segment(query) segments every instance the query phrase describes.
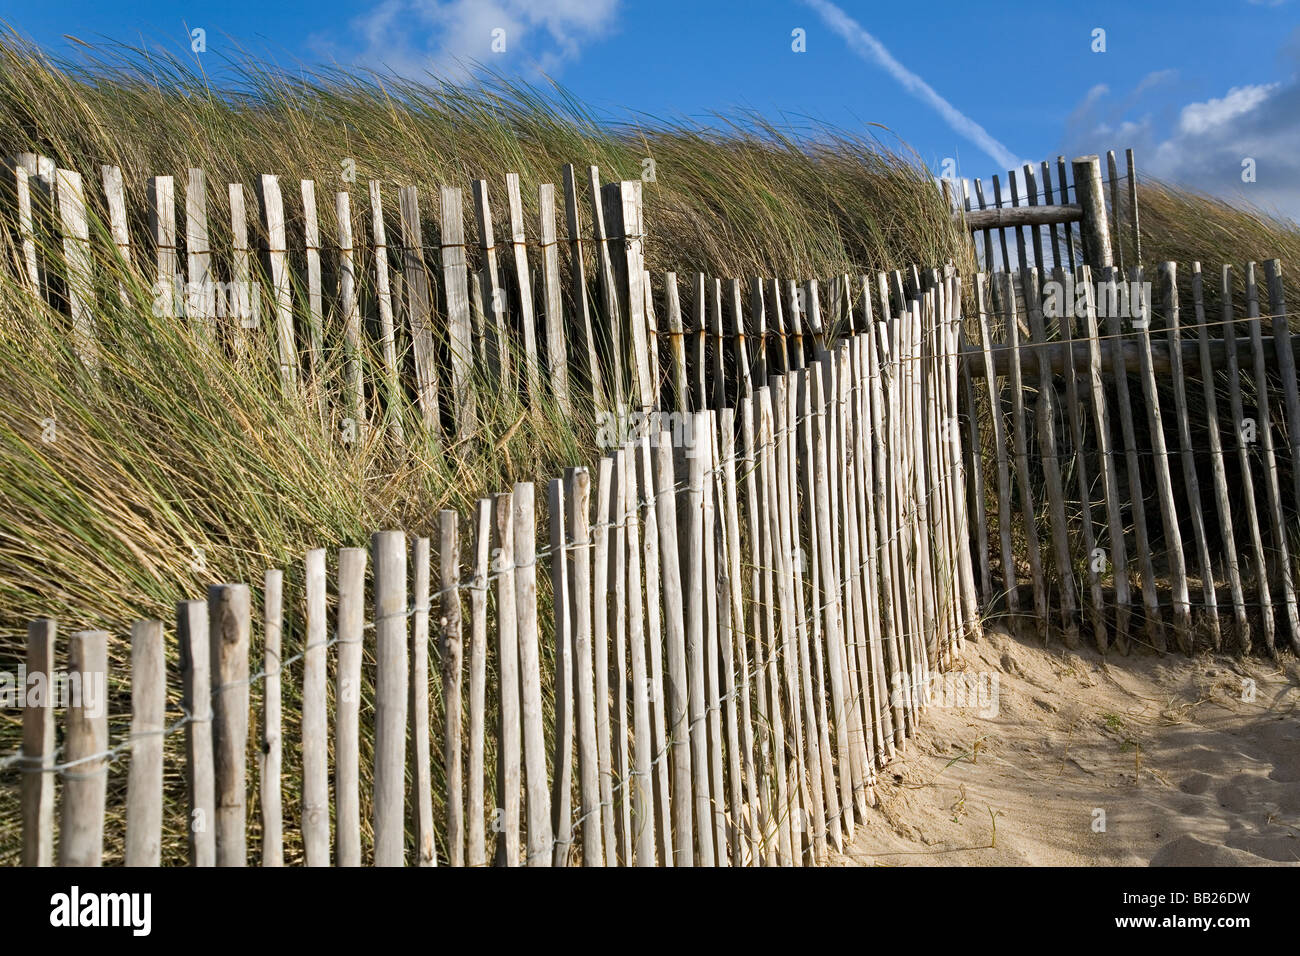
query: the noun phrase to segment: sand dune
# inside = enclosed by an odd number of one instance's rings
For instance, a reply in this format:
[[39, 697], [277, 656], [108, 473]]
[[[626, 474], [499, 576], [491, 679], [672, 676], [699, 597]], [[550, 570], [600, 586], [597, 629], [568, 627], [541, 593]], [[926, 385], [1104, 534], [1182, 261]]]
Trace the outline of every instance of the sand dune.
[[879, 801], [836, 865], [1271, 865], [1300, 863], [1300, 667], [1296, 661], [1238, 660], [1226, 656], [1112, 655], [1041, 648], [1037, 641], [990, 630], [982, 641], [967, 644], [963, 663], [966, 670], [998, 675], [997, 716], [983, 716], [977, 707], [927, 709], [918, 735], [880, 776]]

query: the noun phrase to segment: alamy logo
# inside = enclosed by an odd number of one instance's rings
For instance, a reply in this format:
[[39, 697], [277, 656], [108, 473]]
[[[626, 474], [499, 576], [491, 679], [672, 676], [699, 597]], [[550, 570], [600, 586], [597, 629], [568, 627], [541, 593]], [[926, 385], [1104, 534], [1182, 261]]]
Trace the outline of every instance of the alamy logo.
[[56, 893], [51, 898], [50, 926], [62, 928], [91, 927], [130, 927], [136, 937], [148, 936], [151, 931], [151, 894], [147, 892], [117, 893], [82, 893], [77, 885], [73, 885], [68, 893]]
[[157, 319], [175, 315], [204, 316], [215, 318], [238, 318], [243, 327], [252, 329], [260, 327], [261, 300], [259, 288], [253, 283], [241, 281], [222, 282], [214, 280], [188, 281], [178, 274], [169, 281], [165, 278], [155, 282], [151, 288], [153, 314]]
[[603, 411], [597, 413], [597, 445], [603, 449], [614, 449], [648, 434], [651, 447], [659, 447], [666, 433], [670, 447], [685, 449], [688, 458], [705, 453], [705, 446], [697, 441], [692, 414], [677, 412], [660, 412], [626, 411], [612, 412]]
[[20, 665], [16, 673], [0, 670], [0, 707], [22, 709], [27, 707], [82, 708], [89, 717], [103, 716], [106, 700], [106, 675], [101, 672], [78, 672], [56, 671], [50, 674], [39, 671], [28, 671], [25, 665]]
[[1000, 674], [986, 672], [955, 671], [951, 672], [933, 672], [927, 677], [908, 684], [901, 675], [896, 673], [891, 694], [891, 706], [904, 706], [910, 701], [923, 700], [926, 705], [946, 709], [974, 709], [981, 718], [995, 718], [999, 712], [1000, 688]]
[[1043, 314], [1049, 318], [1077, 318], [1087, 316], [1089, 302], [1100, 319], [1112, 317], [1131, 320], [1135, 327], [1143, 328], [1149, 320], [1152, 297], [1152, 284], [1148, 282], [1115, 283], [1111, 282], [1076, 283], [1072, 276], [1067, 275], [1064, 282], [1049, 280], [1043, 284]]

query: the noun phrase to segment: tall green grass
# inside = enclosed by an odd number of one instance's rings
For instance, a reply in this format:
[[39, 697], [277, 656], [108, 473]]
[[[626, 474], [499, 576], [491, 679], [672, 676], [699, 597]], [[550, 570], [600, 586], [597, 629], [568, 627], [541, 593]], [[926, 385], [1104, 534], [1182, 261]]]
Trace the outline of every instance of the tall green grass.
[[[40, 256], [54, 274], [54, 305], [24, 286], [10, 229], [4, 230], [0, 286], [0, 667], [13, 669], [22, 658], [26, 620], [55, 616], [66, 630], [99, 627], [110, 630], [111, 740], [126, 732], [129, 623], [138, 618], [172, 619], [176, 600], [200, 598], [213, 580], [249, 581], [257, 591], [266, 567], [286, 569], [286, 654], [301, 647], [301, 557], [309, 548], [365, 544], [370, 531], [389, 526], [429, 535], [442, 507], [470, 516], [475, 498], [508, 489], [518, 479], [543, 483], [572, 464], [594, 464], [599, 455], [590, 400], [567, 418], [544, 396], [525, 407], [514, 390], [480, 378], [474, 387], [479, 419], [476, 440], [449, 446], [405, 411], [406, 444], [395, 448], [381, 419], [365, 444], [339, 441], [337, 389], [343, 352], [331, 257], [334, 189], [352, 191], [354, 234], [370, 239], [365, 181], [383, 182], [390, 243], [399, 237], [395, 184], [420, 186], [428, 246], [436, 246], [436, 186], [487, 178], [501, 234], [505, 172], [521, 174], [529, 223], [536, 222], [536, 185], [559, 180], [563, 164], [599, 165], [603, 179], [640, 178], [652, 158], [655, 177], [645, 181], [648, 268], [722, 276], [826, 276], [910, 262], [959, 261], [967, 252], [923, 166], [870, 140], [824, 129], [797, 136], [751, 117], [719, 118], [716, 127], [600, 124], [562, 89], [537, 90], [490, 76], [471, 87], [333, 71], [307, 76], [274, 71], [251, 59], [227, 64], [238, 80], [216, 90], [192, 64], [127, 47], [87, 48], [77, 64], [58, 63], [12, 35], [0, 42], [0, 152], [34, 151], [83, 174], [92, 221], [97, 367], [92, 374], [71, 350], [64, 307], [57, 305], [62, 252], [56, 229], [40, 231]], [[293, 179], [315, 178], [325, 250], [325, 353], [322, 367], [296, 394], [282, 394], [273, 365], [268, 308], [253, 336], [253, 360], [237, 361], [225, 338], [207, 347], [186, 321], [155, 314], [144, 182], [150, 175], [182, 176], [193, 165], [207, 173], [214, 274], [231, 276], [225, 182], [244, 182], [252, 235], [258, 235], [254, 185], [262, 172], [283, 177], [295, 276], [302, 276], [301, 209]], [[126, 186], [134, 263], [117, 261], [107, 232], [99, 165], [120, 165]], [[178, 735], [169, 739], [165, 858], [184, 859], [185, 814]], [[13, 862], [18, 849], [15, 775], [0, 778], [0, 861]], [[364, 241], [357, 258], [367, 342], [376, 342], [373, 261]], [[124, 775], [112, 774], [108, 860], [121, 853]], [[18, 748], [19, 716], [0, 714], [0, 754]], [[293, 674], [285, 683], [285, 728], [298, 724]], [[409, 333], [398, 341], [409, 396]], [[295, 819], [295, 785], [286, 787], [286, 818]], [[296, 748], [288, 746], [285, 779], [295, 777]], [[293, 825], [285, 828], [290, 862], [298, 853]], [[364, 358], [372, 382], [379, 364], [372, 346]], [[356, 184], [340, 178], [347, 159], [356, 163]]]
[[[204, 348], [185, 323], [152, 313], [151, 250], [137, 246], [132, 268], [113, 260], [105, 230], [98, 166], [116, 164], [124, 170], [133, 240], [146, 235], [145, 179], [201, 167], [207, 172], [214, 261], [227, 276], [230, 239], [222, 184], [244, 182], [254, 225], [253, 185], [262, 172], [283, 177], [292, 234], [302, 235], [294, 178], [316, 178], [323, 236], [333, 237], [332, 190], [352, 191], [354, 233], [369, 238], [365, 180], [381, 179], [390, 205], [398, 183], [420, 186], [430, 244], [437, 186], [486, 178], [500, 218], [506, 171], [521, 174], [528, 220], [535, 223], [537, 183], [558, 182], [563, 164], [599, 165], [604, 181], [639, 177], [653, 159], [654, 179], [645, 183], [648, 268], [723, 277], [772, 276], [802, 278], [951, 261], [968, 273], [972, 247], [952, 221], [929, 174], [914, 156], [867, 136], [822, 128], [788, 131], [751, 115], [720, 116], [708, 127], [655, 121], [602, 123], [561, 88], [533, 88], [488, 75], [473, 87], [344, 71], [288, 74], [243, 57], [223, 64], [233, 82], [216, 89], [192, 63], [121, 45], [85, 48], [74, 63], [59, 62], [13, 35], [0, 39], [0, 153], [38, 152], [85, 176], [96, 249], [98, 372], [91, 375], [70, 351], [66, 315], [23, 285], [6, 228], [0, 266], [0, 669], [21, 661], [26, 620], [52, 615], [68, 629], [110, 629], [115, 715], [126, 714], [127, 628], [137, 617], [171, 619], [177, 599], [199, 598], [212, 580], [244, 580], [257, 585], [268, 566], [287, 569], [287, 653], [300, 645], [301, 555], [310, 548], [365, 544], [367, 533], [386, 526], [429, 535], [441, 507], [469, 516], [474, 499], [527, 479], [542, 483], [570, 464], [594, 464], [598, 455], [589, 403], [567, 418], [543, 398], [527, 414], [517, 395], [477, 380], [478, 439], [447, 449], [408, 413], [406, 446], [396, 450], [377, 426], [369, 443], [344, 445], [337, 437], [338, 410], [327, 400], [324, 424], [317, 399], [336, 385], [342, 352], [337, 304], [327, 295], [325, 368], [300, 394], [282, 395], [270, 364], [271, 340], [262, 328], [258, 361], [236, 362], [224, 347]], [[1258, 229], [1199, 196], [1143, 193], [1147, 257], [1213, 260], [1204, 210], [1212, 207], [1256, 259], [1270, 253], [1267, 242], [1295, 235], [1265, 222]], [[183, 859], [185, 822], [177, 759], [169, 762], [165, 857]], [[0, 863], [16, 861], [18, 817], [13, 773], [0, 777]], [[122, 773], [112, 775], [109, 859], [120, 853]], [[0, 755], [18, 747], [18, 715], [0, 712]], [[374, 288], [362, 285], [364, 320], [374, 326]], [[286, 728], [297, 723], [292, 679], [286, 683]], [[57, 263], [62, 250], [47, 233], [42, 258]], [[348, 158], [358, 167], [356, 184], [340, 179]], [[286, 818], [293, 821], [295, 787], [286, 787]], [[296, 747], [286, 747], [286, 776], [294, 773]], [[397, 236], [395, 208], [387, 206], [390, 242]], [[374, 264], [359, 252], [358, 270], [369, 278]], [[126, 723], [115, 716], [109, 735], [119, 741]]]

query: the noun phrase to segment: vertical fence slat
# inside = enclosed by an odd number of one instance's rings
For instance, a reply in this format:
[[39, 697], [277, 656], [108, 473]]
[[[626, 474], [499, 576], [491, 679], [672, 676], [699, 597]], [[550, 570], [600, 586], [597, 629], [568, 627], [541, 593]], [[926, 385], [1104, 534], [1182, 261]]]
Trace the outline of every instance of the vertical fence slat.
[[196, 331], [207, 344], [215, 342], [214, 312], [215, 296], [210, 269], [211, 257], [208, 232], [206, 183], [204, 170], [192, 167], [188, 172], [185, 200], [186, 224], [186, 252], [189, 287], [186, 299], [187, 311]]
[[[626, 452], [621, 448], [613, 453], [613, 461], [609, 569], [609, 590], [613, 599], [609, 609], [609, 630], [613, 653], [608, 672], [611, 684], [612, 706], [610, 725], [613, 742], [613, 767], [621, 788], [626, 788], [629, 777], [627, 671], [627, 609], [628, 599], [626, 583], [627, 485], [625, 470]], [[631, 825], [629, 793], [625, 790], [615, 792], [615, 826], [619, 864], [633, 866]]]
[[1139, 223], [1139, 212], [1134, 152], [1130, 147], [1126, 151], [1127, 185], [1130, 220], [1133, 248], [1133, 263], [1140, 265], [1141, 261], [1141, 243]]
[[712, 346], [713, 408], [718, 411], [727, 405], [727, 390], [725, 374], [723, 322], [722, 310], [722, 280], [714, 278], [709, 283], [709, 317]]
[[406, 306], [407, 326], [411, 341], [416, 378], [416, 396], [425, 426], [436, 436], [440, 433], [440, 411], [437, 376], [437, 366], [431, 316], [433, 305], [430, 274], [426, 266], [418, 191], [414, 186], [399, 188], [399, 207], [402, 235], [403, 271]]
[[65, 713], [64, 761], [68, 768], [62, 771], [61, 816], [59, 830], [59, 866], [64, 867], [99, 867], [102, 862], [107, 783], [109, 764], [107, 758], [92, 756], [104, 752], [108, 747], [107, 679], [107, 631], [83, 631], [70, 635], [67, 670], [81, 691], [70, 700]]
[[758, 469], [758, 457], [755, 398], [747, 395], [741, 399], [740, 411], [746, 502], [746, 539], [750, 556], [750, 638], [753, 643], [754, 690], [757, 730], [757, 768], [753, 779], [757, 800], [753, 824], [756, 859], [765, 867], [776, 864], [775, 841], [771, 839], [769, 828], [771, 817], [770, 781], [771, 777], [771, 725], [768, 714], [762, 635], [764, 612], [762, 585], [762, 571]]
[[[750, 687], [751, 676], [745, 626], [741, 544], [736, 459], [735, 410], [728, 408], [722, 411], [720, 419], [724, 525], [726, 544], [726, 573], [730, 628], [729, 640], [732, 647], [729, 672], [735, 675], [728, 689], [730, 709], [736, 707], [739, 694], [739, 747], [729, 740], [730, 770], [740, 802], [736, 806], [734, 795], [732, 811], [735, 847], [733, 861], [737, 865], [754, 865], [758, 862], [753, 847], [754, 825], [758, 815], [758, 802], [753, 757], [754, 737]], [[732, 285], [738, 292], [738, 282]]]
[[[826, 854], [826, 804], [823, 789], [821, 743], [818, 732], [818, 712], [813, 693], [809, 639], [809, 618], [804, 577], [807, 559], [799, 516], [799, 457], [798, 440], [801, 434], [799, 411], [800, 385], [806, 378], [806, 371], [800, 371], [788, 377], [784, 398], [785, 416], [786, 519], [787, 555], [794, 588], [795, 639], [793, 671], [801, 709], [798, 714], [804, 766], [801, 772], [801, 786], [805, 792], [804, 834], [808, 839], [814, 863], [824, 861]], [[798, 328], [798, 310], [792, 312]]]
[[383, 214], [381, 186], [378, 181], [370, 180], [368, 186], [371, 207], [372, 247], [375, 269], [375, 294], [379, 318], [381, 359], [383, 374], [386, 412], [394, 441], [400, 445], [404, 439], [401, 411], [402, 401], [399, 379], [392, 291], [390, 287], [390, 267], [385, 223]]
[[40, 294], [41, 278], [37, 255], [37, 245], [34, 228], [30, 178], [31, 174], [25, 166], [17, 163], [14, 168], [16, 195], [16, 211], [17, 229], [20, 243], [23, 269], [22, 275], [32, 294]]
[[829, 428], [825, 411], [827, 399], [824, 364], [819, 361], [810, 366], [809, 400], [812, 419], [812, 452], [810, 485], [816, 504], [816, 554], [812, 557], [817, 563], [821, 593], [814, 592], [814, 600], [820, 605], [832, 708], [831, 719], [835, 740], [836, 768], [838, 779], [838, 797], [831, 786], [827, 786], [824, 796], [829, 806], [838, 807], [840, 813], [831, 819], [831, 835], [837, 843], [843, 840], [841, 826], [847, 827], [851, 836], [853, 823], [853, 792], [850, 726], [844, 681], [843, 640], [839, 633], [840, 620], [836, 612], [842, 597], [839, 578], [835, 568], [832, 524], [834, 511], [828, 478]]
[[248, 236], [247, 212], [243, 183], [229, 183], [228, 189], [231, 229], [232, 278], [234, 283], [234, 307], [227, 314], [236, 320], [231, 326], [232, 346], [236, 358], [242, 360], [248, 357], [250, 330], [260, 328], [260, 290], [254, 290]]
[[508, 387], [513, 391], [511, 372], [513, 355], [513, 349], [508, 330], [508, 304], [506, 292], [500, 280], [492, 217], [486, 180], [477, 180], [472, 183], [480, 249], [482, 261], [477, 286], [482, 307], [491, 314], [491, 325], [487, 326], [487, 315], [484, 316], [484, 339], [493, 339], [493, 350], [490, 355], [504, 393]]
[[306, 866], [330, 866], [330, 826], [327, 709], [327, 634], [326, 554], [323, 548], [306, 552], [304, 563], [304, 580], [306, 611], [306, 631], [302, 654], [303, 662], [301, 724], [303, 789], [302, 794], [302, 833]]
[[412, 625], [410, 635], [409, 719], [413, 761], [412, 774], [412, 820], [415, 839], [415, 862], [417, 866], [436, 866], [437, 860], [433, 822], [429, 700], [430, 690], [428, 651], [431, 591], [430, 544], [428, 537], [416, 537], [412, 543], [410, 556], [412, 571]]
[[613, 458], [606, 455], [600, 460], [596, 490], [595, 522], [591, 528], [592, 551], [592, 632], [591, 643], [593, 656], [596, 748], [600, 801], [600, 816], [605, 865], [615, 864], [617, 847], [614, 821], [609, 680], [609, 625], [610, 519], [613, 490]]
[[1002, 569], [1002, 590], [1005, 594], [1006, 608], [1015, 616], [1021, 609], [1015, 571], [1015, 555], [1011, 549], [1011, 479], [1006, 452], [1005, 420], [1002, 416], [1002, 391], [997, 384], [997, 373], [993, 367], [992, 341], [984, 294], [986, 278], [982, 272], [975, 281], [975, 306], [979, 316], [980, 345], [984, 353], [984, 383], [989, 415], [993, 431], [993, 452], [997, 460], [997, 534], [1001, 547]]
[[671, 432], [661, 429], [656, 436], [654, 495], [657, 512], [666, 657], [666, 678], [667, 744], [671, 749], [671, 791], [673, 858], [674, 866], [693, 866], [695, 860], [693, 818], [692, 759], [688, 710], [688, 689], [683, 578], [678, 541], [678, 518]]
[[320, 236], [314, 180], [304, 179], [299, 181], [303, 205], [303, 229], [306, 270], [308, 353], [309, 368], [313, 378], [320, 380], [324, 358], [323, 349], [323, 322]]
[[337, 864], [341, 867], [360, 867], [362, 862], [361, 836], [359, 726], [365, 617], [365, 575], [368, 556], [365, 548], [340, 548], [338, 559], [338, 582], [335, 717], [335, 811]]
[[551, 792], [552, 832], [554, 839], [553, 866], [567, 866], [572, 843], [572, 773], [574, 740], [573, 645], [566, 524], [565, 489], [563, 479], [552, 479], [548, 484], [549, 545], [554, 623], [554, 749]]
[[622, 325], [616, 276], [610, 247], [607, 217], [602, 197], [599, 170], [597, 166], [588, 166], [588, 196], [592, 211], [592, 231], [599, 283], [602, 324], [605, 331], [601, 346], [607, 350], [608, 372], [612, 380], [610, 395], [616, 407], [622, 407], [624, 398], [624, 382], [622, 364], [624, 352], [620, 332]]
[[[857, 387], [850, 358], [850, 342], [844, 339], [837, 344], [834, 352], [837, 371], [839, 440], [844, 467], [841, 479], [841, 498], [843, 505], [843, 524], [842, 531], [847, 572], [844, 577], [854, 626], [845, 629], [845, 658], [854, 700], [851, 725], [855, 732], [859, 777], [855, 782], [855, 801], [859, 813], [865, 815], [867, 803], [875, 801], [872, 789], [875, 742], [873, 735], [880, 727], [879, 715], [873, 706], [867, 653], [872, 635], [871, 612], [864, 574], [867, 565], [859, 518], [860, 453], [855, 446], [853, 404]], [[843, 306], [849, 307], [847, 288], [840, 283]]]
[[[286, 227], [282, 195], [278, 177], [264, 173], [259, 179], [259, 192], [275, 318], [275, 330], [281, 387], [288, 391], [297, 385], [299, 371], [292, 312], [291, 283], [287, 248]], [[166, 216], [170, 219], [172, 243], [170, 274], [175, 274], [174, 227], [174, 204], [170, 197], [172, 188], [170, 177], [158, 177], [166, 182]], [[163, 250], [160, 243], [159, 256], [159, 269], [163, 268], [162, 258]]]
[[450, 866], [464, 866], [465, 854], [462, 754], [462, 689], [463, 675], [462, 610], [460, 594], [460, 567], [459, 516], [453, 509], [439, 511], [439, 621], [442, 692], [444, 707], [444, 771], [446, 786], [447, 851]]
[[605, 386], [600, 361], [600, 351], [587, 292], [586, 268], [583, 251], [581, 233], [581, 218], [578, 200], [575, 167], [567, 163], [563, 168], [563, 179], [570, 257], [573, 309], [578, 318], [576, 324], [583, 337], [582, 345], [586, 355], [586, 372], [594, 403], [598, 409], [606, 407]]
[[520, 845], [521, 729], [518, 630], [512, 494], [496, 494], [494, 501], [496, 539], [494, 576], [496, 580], [498, 712], [497, 732], [497, 771], [496, 818], [498, 822], [495, 861], [496, 865], [519, 866]]
[[[24, 867], [47, 867], [53, 865], [55, 788], [54, 775], [48, 768], [54, 764], [55, 750], [55, 709], [50, 694], [45, 694], [38, 700], [29, 699], [23, 711], [23, 742], [24, 772], [21, 783], [22, 851], [21, 862]], [[53, 675], [57, 623], [49, 618], [29, 622], [27, 633], [26, 667], [29, 674]]]
[[644, 410], [656, 406], [655, 389], [651, 378], [645, 308], [643, 249], [645, 236], [642, 215], [641, 180], [621, 181], [617, 187], [617, 208], [621, 209], [619, 228], [623, 241], [623, 253], [626, 265], [623, 271], [626, 337], [624, 347], [630, 354], [631, 372], [635, 372], [635, 386], [636, 404]]
[[568, 468], [566, 472], [567, 499], [570, 546], [568, 561], [573, 637], [578, 769], [580, 788], [580, 818], [582, 822], [582, 862], [584, 867], [599, 866], [604, 864], [597, 757], [596, 710], [592, 656], [592, 536], [590, 524], [590, 476], [586, 468]]
[[216, 862], [218, 866], [246, 866], [246, 746], [248, 735], [249, 687], [249, 651], [251, 635], [251, 600], [249, 587], [244, 584], [211, 585], [208, 590], [210, 655], [213, 684], [213, 734], [216, 828]]
[[515, 485], [513, 495], [514, 551], [518, 649], [526, 792], [527, 828], [527, 855], [525, 863], [530, 866], [550, 866], [553, 849], [543, 717], [540, 656], [538, 636], [536, 569], [536, 527], [533, 483], [522, 482]]
[[692, 410], [701, 410], [709, 406], [707, 347], [708, 338], [707, 321], [707, 281], [703, 272], [695, 273], [693, 288], [691, 336], [691, 363], [693, 374], [691, 380], [693, 392]]
[[726, 819], [727, 805], [723, 766], [722, 715], [719, 667], [722, 662], [719, 644], [718, 562], [717, 545], [716, 499], [714, 493], [717, 455], [715, 433], [716, 411], [710, 410], [703, 419], [704, 431], [690, 435], [694, 455], [705, 458], [705, 478], [703, 486], [703, 549], [705, 640], [704, 644], [706, 724], [708, 739], [711, 806], [710, 818], [716, 863], [720, 866], [729, 866]]
[[553, 184], [547, 183], [539, 186], [538, 193], [539, 221], [539, 234], [542, 258], [543, 295], [542, 312], [545, 320], [547, 365], [550, 376], [550, 387], [562, 414], [569, 418], [574, 414], [569, 381], [569, 359], [561, 287], [556, 227], [555, 188]]
[[540, 365], [537, 343], [533, 296], [527, 250], [527, 243], [518, 173], [507, 173], [506, 177], [512, 259], [518, 296], [519, 319], [523, 335], [524, 363], [524, 378], [530, 405], [535, 408], [540, 407]]
[[262, 835], [262, 866], [267, 867], [284, 866], [281, 789], [282, 747], [282, 707], [281, 702], [282, 670], [283, 572], [277, 568], [265, 571], [263, 593], [263, 666], [265, 673], [263, 688], [263, 721], [259, 776]]
[[673, 400], [671, 408], [682, 413], [690, 411], [693, 405], [687, 370], [685, 335], [681, 312], [676, 273], [668, 272], [665, 276], [665, 289], [669, 342], [669, 353], [673, 371]]
[[347, 414], [360, 434], [364, 437], [366, 419], [361, 336], [361, 319], [358, 295], [349, 192], [341, 191], [336, 193], [335, 204], [337, 226], [340, 310], [342, 314], [345, 365], [344, 376]]
[[374, 570], [373, 595], [373, 612], [376, 640], [375, 660], [376, 664], [373, 797], [374, 858], [376, 866], [401, 866], [404, 862], [404, 846], [407, 712], [409, 667], [407, 652], [407, 553], [405, 535], [399, 531], [381, 531], [372, 535], [371, 547]]
[[[686, 458], [686, 490], [678, 495], [680, 508], [678, 526], [685, 629], [685, 668], [694, 806], [695, 844], [699, 866], [713, 866], [716, 862], [711, 791], [707, 701], [705, 697], [706, 626], [704, 546], [704, 476], [707, 462], [697, 442], [706, 434], [707, 412], [695, 412], [691, 417], [689, 439], [677, 443]], [[697, 284], [697, 292], [703, 292], [703, 282]], [[706, 400], [707, 391], [700, 394]]]
[[487, 596], [492, 524], [492, 503], [490, 499], [479, 499], [476, 503], [473, 577], [470, 589], [470, 609], [471, 617], [469, 667], [470, 679], [467, 802], [467, 864], [472, 867], [486, 865], [484, 798], [486, 699], [487, 619]]
[[630, 692], [632, 717], [632, 745], [630, 774], [628, 780], [631, 831], [630, 836], [635, 864], [641, 867], [655, 866], [656, 861], [654, 784], [651, 776], [654, 759], [650, 704], [652, 692], [646, 653], [646, 639], [658, 640], [657, 630], [647, 628], [642, 599], [640, 512], [638, 504], [637, 456], [638, 446], [634, 441], [619, 457], [622, 467], [620, 486], [624, 488], [624, 503], [626, 526], [624, 545], [626, 549], [625, 582], [627, 605]]
[[183, 685], [183, 704], [186, 716], [186, 762], [189, 795], [187, 828], [191, 865], [198, 867], [215, 866], [215, 838], [211, 679], [210, 675], [209, 622], [206, 601], [190, 601], [177, 604], [177, 633]]
[[[1102, 352], [1090, 269], [1086, 266], [1080, 271], [1085, 290], [1084, 320], [1089, 352], [1088, 371], [1095, 440], [1102, 479], [1107, 521], [1109, 551], [1108, 562], [1113, 570], [1115, 598], [1115, 642], [1122, 653], [1128, 653], [1129, 624], [1131, 599], [1128, 556], [1121, 510], [1120, 490], [1107, 403], [1107, 394], [1103, 378]], [[1099, 647], [1105, 651], [1104, 635], [1099, 635]], [[1111, 340], [1122, 348], [1122, 340]], [[1090, 564], [1094, 556], [1089, 555]]]
[[638, 442], [636, 451], [643, 505], [644, 541], [645, 612], [653, 737], [654, 783], [657, 830], [657, 853], [663, 866], [674, 866], [672, 794], [672, 781], [670, 777], [669, 745], [664, 664], [664, 641], [666, 619], [662, 612], [659, 538], [658, 497], [655, 487], [655, 460], [652, 452], [650, 434], [643, 434]]
[[[131, 268], [130, 240], [125, 199], [125, 191], [122, 174], [119, 167], [112, 165], [101, 165], [101, 173], [105, 198], [109, 214], [109, 227], [112, 240], [117, 253], [119, 266], [128, 270]], [[124, 281], [119, 281], [119, 298], [124, 306], [129, 305], [130, 297]], [[30, 220], [30, 194], [26, 196], [27, 208], [27, 215]], [[26, 189], [26, 171], [20, 169], [24, 180], [23, 185]], [[24, 234], [20, 226], [20, 235]]]
[[88, 370], [95, 371], [98, 365], [94, 312], [95, 291], [87, 214], [81, 176], [76, 172], [64, 169], [56, 169], [56, 196], [61, 226], [63, 258], [66, 269], [66, 292], [70, 314], [73, 345], [78, 357]]
[[[1109, 183], [1111, 220], [1109, 224], [1111, 229], [1111, 238], [1117, 267], [1123, 272], [1125, 265], [1119, 200], [1121, 186], [1115, 154], [1113, 150], [1108, 150], [1106, 154], [1107, 172]], [[1132, 262], [1136, 266], [1141, 264], [1136, 258]]]

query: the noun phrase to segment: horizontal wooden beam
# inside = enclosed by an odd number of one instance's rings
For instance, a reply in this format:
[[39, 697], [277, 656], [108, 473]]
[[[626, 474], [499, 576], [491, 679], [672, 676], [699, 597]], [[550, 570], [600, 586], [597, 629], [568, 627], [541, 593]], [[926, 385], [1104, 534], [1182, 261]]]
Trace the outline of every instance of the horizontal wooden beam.
[[[1066, 369], [1067, 343], [1052, 342], [1044, 345], [1020, 345], [1021, 376], [1025, 380], [1037, 380], [1038, 366], [1035, 349], [1046, 349], [1053, 374], [1064, 374]], [[1099, 342], [1104, 374], [1112, 374], [1115, 365], [1117, 341], [1123, 345], [1125, 363], [1130, 374], [1137, 374], [1139, 344], [1135, 337], [1121, 340], [1108, 339]], [[1153, 330], [1151, 343], [1153, 371], [1158, 375], [1170, 373], [1172, 368], [1169, 343], [1163, 330]], [[1186, 373], [1199, 377], [1200, 369], [1199, 345], [1194, 332], [1180, 339], [1183, 365]], [[1087, 374], [1089, 359], [1089, 342], [1075, 341], [1068, 344], [1072, 348], [1075, 374]], [[995, 346], [990, 350], [996, 376], [1007, 376], [1010, 372], [1010, 349], [1005, 346]], [[963, 349], [963, 359], [969, 363], [972, 375], [977, 377], [985, 374], [985, 358], [982, 350], [968, 346]], [[1225, 343], [1222, 338], [1209, 340], [1210, 360], [1215, 369], [1221, 368], [1227, 365]], [[1251, 353], [1251, 339], [1247, 336], [1237, 336], [1236, 343], [1238, 356], [1247, 362]], [[1276, 361], [1275, 340], [1267, 336], [1263, 342], [1266, 361]], [[1300, 337], [1294, 337], [1293, 350], [1300, 354]]]
[[1080, 221], [1083, 215], [1082, 207], [1076, 204], [1059, 205], [1020, 206], [970, 211], [958, 214], [958, 218], [964, 218], [967, 229], [974, 231], [999, 228], [1047, 225]]

